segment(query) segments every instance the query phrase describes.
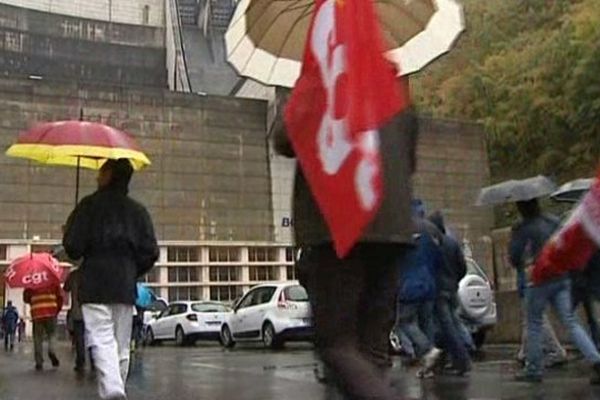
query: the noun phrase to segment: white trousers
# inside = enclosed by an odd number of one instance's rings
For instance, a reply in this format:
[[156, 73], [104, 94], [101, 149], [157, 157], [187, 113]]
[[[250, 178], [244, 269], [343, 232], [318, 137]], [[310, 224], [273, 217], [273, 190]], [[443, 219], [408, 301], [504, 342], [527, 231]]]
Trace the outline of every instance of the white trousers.
[[132, 318], [133, 306], [123, 304], [114, 305], [94, 304], [84, 304], [82, 308], [85, 325], [87, 344], [91, 347], [96, 369], [98, 373], [99, 394], [101, 399], [125, 397], [125, 383], [127, 379], [130, 357], [130, 344], [132, 325]]

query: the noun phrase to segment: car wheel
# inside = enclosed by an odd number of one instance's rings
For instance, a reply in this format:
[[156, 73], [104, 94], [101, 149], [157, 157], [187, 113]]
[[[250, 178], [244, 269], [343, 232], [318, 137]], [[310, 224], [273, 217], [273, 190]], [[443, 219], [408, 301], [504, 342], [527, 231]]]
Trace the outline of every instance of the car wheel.
[[235, 345], [230, 329], [228, 325], [224, 325], [221, 330], [220, 340], [223, 347], [228, 348], [233, 348]]
[[282, 347], [282, 342], [277, 339], [274, 327], [271, 322], [266, 322], [263, 327], [262, 332], [263, 343], [266, 348], [270, 348], [274, 349]]
[[182, 327], [178, 326], [176, 329], [175, 334], [175, 339], [176, 345], [182, 347], [188, 344], [188, 341]]
[[487, 331], [484, 329], [480, 329], [472, 334], [473, 341], [475, 346], [477, 350], [479, 350], [483, 347], [486, 337]]

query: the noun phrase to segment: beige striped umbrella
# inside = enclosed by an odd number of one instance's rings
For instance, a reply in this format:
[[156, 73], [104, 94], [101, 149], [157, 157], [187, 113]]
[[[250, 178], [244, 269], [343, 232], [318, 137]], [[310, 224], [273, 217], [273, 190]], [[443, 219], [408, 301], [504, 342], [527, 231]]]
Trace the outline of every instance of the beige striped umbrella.
[[[268, 85], [292, 87], [300, 74], [301, 62], [314, 4], [314, 0], [240, 0], [225, 37], [227, 48], [228, 60], [236, 69], [240, 75], [251, 78]], [[402, 74], [409, 74], [417, 71], [442, 54], [449, 51], [464, 27], [462, 6], [454, 0], [374, 0], [387, 48], [386, 56], [395, 63]]]

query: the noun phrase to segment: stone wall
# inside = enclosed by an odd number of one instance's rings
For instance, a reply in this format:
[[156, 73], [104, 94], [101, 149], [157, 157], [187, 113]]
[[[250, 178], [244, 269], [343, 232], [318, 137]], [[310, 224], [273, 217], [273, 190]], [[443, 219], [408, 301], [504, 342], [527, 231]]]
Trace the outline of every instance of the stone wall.
[[112, 84], [154, 86], [166, 87], [164, 37], [164, 29], [158, 28], [112, 23], [53, 14], [0, 4], [0, 71], [3, 75], [27, 77], [32, 75], [48, 79], [105, 82]]
[[489, 184], [490, 175], [485, 135], [481, 125], [464, 121], [431, 118], [425, 116], [420, 119], [420, 134], [417, 154], [418, 162], [414, 183], [415, 196], [423, 199], [429, 212], [439, 210], [443, 212], [448, 227], [458, 238], [468, 240], [472, 247], [474, 256], [492, 279], [494, 277], [493, 264], [491, 258], [491, 243], [489, 236], [493, 223], [492, 208], [476, 207], [475, 202], [479, 189]]
[[[151, 166], [134, 177], [131, 195], [148, 205], [154, 219], [158, 237], [163, 240], [242, 240], [271, 241], [273, 229], [270, 180], [265, 135], [266, 103], [261, 101], [173, 93], [160, 90], [136, 90], [105, 86], [52, 84], [44, 82], [0, 80], [0, 147], [4, 149], [15, 140], [19, 131], [38, 121], [77, 118], [82, 108], [86, 120], [101, 121], [130, 132], [136, 137], [153, 162]], [[59, 238], [61, 227], [73, 206], [75, 169], [43, 166], [0, 155], [0, 238]], [[94, 174], [85, 170], [82, 176], [82, 195], [93, 191]]]
[[42, 11], [55, 14], [60, 14], [91, 19], [137, 25], [144, 25], [164, 27], [164, 0], [0, 0], [0, 3], [10, 5]]

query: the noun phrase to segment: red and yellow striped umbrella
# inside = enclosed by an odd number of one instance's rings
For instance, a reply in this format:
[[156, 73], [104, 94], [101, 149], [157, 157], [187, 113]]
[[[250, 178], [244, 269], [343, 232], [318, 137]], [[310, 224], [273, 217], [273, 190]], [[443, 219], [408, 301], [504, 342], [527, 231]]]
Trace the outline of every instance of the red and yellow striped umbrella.
[[124, 132], [103, 124], [84, 121], [71, 120], [43, 123], [35, 126], [31, 129], [20, 134], [16, 142], [5, 152], [9, 156], [29, 159], [44, 164], [54, 165], [79, 166], [90, 169], [99, 169], [107, 159], [129, 159], [134, 169], [138, 170], [150, 164], [150, 160], [141, 150], [134, 138]]

